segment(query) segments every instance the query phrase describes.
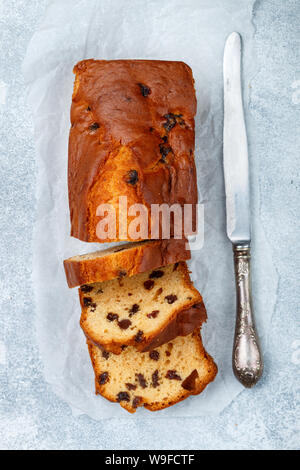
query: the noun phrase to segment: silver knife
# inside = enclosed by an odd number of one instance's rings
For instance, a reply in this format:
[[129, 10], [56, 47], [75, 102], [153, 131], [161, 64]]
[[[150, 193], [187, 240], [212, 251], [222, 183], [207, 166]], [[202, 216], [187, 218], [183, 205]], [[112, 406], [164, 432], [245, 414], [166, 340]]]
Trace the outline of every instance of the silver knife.
[[236, 287], [236, 296], [237, 308], [236, 325], [233, 349], [233, 371], [237, 379], [246, 387], [251, 387], [257, 383], [263, 373], [263, 361], [254, 321], [251, 295], [250, 262], [251, 227], [250, 216], [250, 198], [248, 154], [247, 139], [243, 108], [241, 81], [241, 38], [238, 33], [234, 32], [228, 36], [225, 46], [223, 65], [224, 89], [224, 119], [223, 142], [223, 158], [226, 199], [227, 235], [233, 246]]

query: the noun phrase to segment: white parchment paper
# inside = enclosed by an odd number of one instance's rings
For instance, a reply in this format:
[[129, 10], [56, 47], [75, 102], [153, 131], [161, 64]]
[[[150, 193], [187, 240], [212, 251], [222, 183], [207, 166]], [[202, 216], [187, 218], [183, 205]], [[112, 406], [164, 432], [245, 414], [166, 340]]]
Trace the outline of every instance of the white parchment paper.
[[[115, 416], [127, 416], [127, 412], [116, 405], [94, 395], [94, 377], [83, 333], [79, 326], [80, 310], [77, 289], [69, 290], [66, 283], [62, 262], [65, 257], [94, 250], [96, 244], [87, 244], [70, 237], [69, 214], [67, 192], [67, 153], [70, 105], [74, 78], [72, 71], [74, 64], [85, 58], [111, 59], [134, 58], [183, 60], [192, 67], [196, 83], [198, 110], [196, 121], [196, 155], [200, 201], [205, 207], [205, 240], [203, 249], [194, 253], [190, 265], [196, 285], [203, 295], [208, 311], [208, 322], [203, 328], [204, 343], [209, 353], [213, 355], [219, 367], [218, 378], [200, 396], [191, 398], [169, 409], [153, 414], [139, 409], [134, 419], [144, 414], [152, 417], [163, 416], [193, 416], [219, 413], [243, 388], [234, 378], [231, 369], [231, 356], [235, 316], [235, 296], [231, 245], [225, 237], [225, 214], [222, 166], [222, 57], [225, 38], [233, 29], [242, 33], [244, 45], [245, 107], [247, 112], [249, 82], [255, 71], [255, 58], [252, 51], [252, 0], [51, 0], [45, 17], [30, 43], [24, 63], [24, 72], [28, 87], [28, 98], [33, 110], [37, 155], [37, 214], [34, 235], [33, 281], [35, 290], [37, 335], [44, 367], [45, 378], [52, 386], [55, 392], [70, 405], [75, 413], [85, 413], [96, 419]], [[276, 276], [266, 240], [255, 215], [260, 198], [254, 190], [253, 204], [254, 224], [254, 245], [257, 260], [264, 251], [264, 266], [254, 262], [253, 283], [257, 321], [263, 345], [275, 298]]]

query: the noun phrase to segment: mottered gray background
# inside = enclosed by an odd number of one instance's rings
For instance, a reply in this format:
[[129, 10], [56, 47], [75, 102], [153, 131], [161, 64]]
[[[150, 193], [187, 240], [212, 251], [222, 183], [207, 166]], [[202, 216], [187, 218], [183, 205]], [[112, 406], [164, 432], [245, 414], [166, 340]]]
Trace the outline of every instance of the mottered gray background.
[[[252, 169], [252, 184], [254, 191], [260, 191], [260, 219], [272, 250], [272, 256], [278, 279], [277, 299], [265, 348], [265, 374], [258, 386], [251, 391], [245, 390], [217, 417], [136, 419], [129, 417], [104, 420], [99, 423], [86, 416], [74, 417], [68, 405], [58, 398], [44, 381], [36, 338], [31, 275], [32, 257], [32, 230], [35, 217], [35, 154], [33, 132], [30, 110], [26, 104], [25, 87], [21, 66], [28, 43], [45, 10], [47, 0], [0, 0], [0, 42], [1, 46], [0, 67], [0, 259], [0, 449], [276, 449], [295, 449], [300, 447], [299, 378], [300, 356], [299, 301], [299, 180], [300, 43], [299, 26], [300, 3], [296, 0], [257, 0], [253, 7], [254, 41], [258, 71], [251, 81], [251, 90], [247, 113], [248, 117], [250, 154], [254, 165]], [[255, 262], [264, 265], [263, 257]]]

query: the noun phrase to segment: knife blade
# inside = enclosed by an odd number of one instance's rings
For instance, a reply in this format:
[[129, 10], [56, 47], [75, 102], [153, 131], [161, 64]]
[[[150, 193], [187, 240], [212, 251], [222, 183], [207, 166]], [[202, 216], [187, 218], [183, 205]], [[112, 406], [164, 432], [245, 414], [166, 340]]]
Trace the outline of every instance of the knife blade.
[[250, 246], [251, 236], [250, 201], [248, 148], [243, 106], [241, 79], [241, 36], [234, 31], [228, 37], [225, 44], [223, 66], [224, 90], [224, 118], [223, 141], [223, 159], [226, 201], [227, 235], [233, 246], [236, 287], [236, 300], [237, 308], [235, 333], [232, 360], [233, 371], [237, 379], [246, 387], [251, 387], [257, 383], [263, 373], [263, 361], [254, 320], [251, 292], [250, 265]]
[[240, 244], [249, 243], [251, 239], [250, 229], [249, 180], [248, 149], [243, 107], [241, 83], [241, 39], [239, 33], [233, 32], [228, 38], [225, 45], [223, 70], [224, 80], [224, 122], [223, 145], [223, 156], [226, 199], [227, 229], [227, 235], [231, 242], [235, 244]]

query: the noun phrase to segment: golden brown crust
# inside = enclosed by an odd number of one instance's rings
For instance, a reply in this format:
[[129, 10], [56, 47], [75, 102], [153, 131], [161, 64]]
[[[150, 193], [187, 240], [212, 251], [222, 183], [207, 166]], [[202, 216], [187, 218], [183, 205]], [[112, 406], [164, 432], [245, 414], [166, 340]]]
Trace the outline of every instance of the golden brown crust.
[[163, 266], [190, 259], [190, 250], [185, 247], [189, 244], [186, 239], [181, 240], [171, 239], [169, 240], [151, 240], [132, 245], [128, 244], [114, 248], [120, 251], [112, 252], [105, 256], [101, 256], [90, 259], [70, 258], [64, 261], [64, 267], [69, 288], [91, 283], [101, 282], [125, 275], [131, 276], [140, 273]]
[[[71, 227], [71, 235], [87, 242], [120, 241], [120, 236], [117, 223], [117, 233], [102, 241], [97, 237], [96, 228], [100, 218], [95, 214], [99, 204], [108, 203], [118, 209], [119, 196], [127, 196], [128, 207], [136, 203], [143, 204], [149, 209], [152, 204], [192, 204], [194, 208], [197, 201], [196, 170], [194, 159], [194, 118], [196, 111], [196, 102], [193, 77], [190, 68], [182, 62], [133, 60], [100, 61], [84, 60], [76, 65], [74, 69], [76, 75], [71, 112], [71, 125], [69, 144], [69, 165], [68, 174]], [[133, 170], [137, 177], [134, 182], [128, 182], [128, 175]], [[148, 236], [140, 238], [151, 238], [150, 223]], [[192, 228], [195, 229], [195, 211]], [[133, 218], [128, 217], [128, 226]]]
[[[155, 331], [151, 334], [144, 334], [141, 342], [136, 343], [135, 334], [134, 332], [130, 340], [117, 341], [113, 340], [109, 342], [105, 343], [99, 339], [95, 332], [91, 330], [87, 327], [86, 322], [89, 307], [84, 305], [84, 294], [79, 288], [79, 295], [82, 311], [80, 325], [88, 341], [99, 347], [115, 354], [121, 354], [124, 346], [133, 346], [139, 351], [147, 351], [150, 347], [155, 347], [158, 340], [162, 345], [161, 341], [165, 335], [168, 342], [173, 331], [176, 338], [178, 330], [184, 333], [185, 328], [194, 330], [195, 326], [202, 324], [205, 313], [205, 309], [201, 295], [194, 286], [190, 278], [188, 269], [185, 262], [179, 262], [177, 270], [181, 270], [183, 277], [183, 284], [192, 292], [194, 296], [190, 301], [186, 301], [184, 312], [182, 308], [174, 309], [172, 316], [168, 317], [160, 327], [158, 331]], [[183, 334], [179, 336], [185, 336]]]
[[192, 333], [196, 328], [200, 328], [205, 321], [206, 323], [207, 317], [206, 310], [203, 302], [201, 302], [181, 311], [154, 337], [152, 341], [142, 348], [142, 352], [147, 352], [152, 350], [164, 344], [169, 342], [178, 336], [186, 336]]
[[[150, 401], [142, 397], [138, 406], [143, 406], [150, 411], [158, 411], [169, 407], [187, 398], [192, 395], [198, 395], [204, 390], [209, 383], [213, 381], [217, 374], [218, 369], [212, 357], [204, 349], [201, 338], [200, 330], [196, 329], [191, 337], [187, 337], [187, 341], [197, 341], [196, 351], [195, 354], [201, 362], [202, 369], [204, 369], [206, 373], [201, 372], [200, 377], [197, 368], [193, 370], [190, 375], [194, 375], [194, 380], [190, 383], [193, 385], [189, 389], [181, 388], [179, 392], [175, 395], [173, 399], [167, 398], [169, 399], [158, 401]], [[91, 343], [87, 342], [90, 356], [94, 371], [95, 377], [95, 393], [102, 396], [112, 402], [118, 402], [115, 396], [110, 393], [105, 386], [101, 386], [97, 380], [103, 371], [97, 362], [96, 356], [97, 352], [97, 347]], [[122, 401], [118, 403], [130, 413], [134, 413], [136, 409], [130, 402]], [[187, 362], [190, 358], [186, 358]], [[185, 379], [182, 384], [187, 381]]]

